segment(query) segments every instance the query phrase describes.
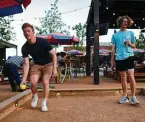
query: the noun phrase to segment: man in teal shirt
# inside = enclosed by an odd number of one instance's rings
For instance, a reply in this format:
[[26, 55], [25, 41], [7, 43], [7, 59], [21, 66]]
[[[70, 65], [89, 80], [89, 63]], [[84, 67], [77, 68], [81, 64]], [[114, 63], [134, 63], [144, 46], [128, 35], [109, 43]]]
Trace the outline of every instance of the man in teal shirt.
[[[112, 39], [112, 44], [113, 44], [112, 48], [111, 65], [113, 67], [115, 63], [116, 67], [116, 70], [119, 71], [120, 77], [121, 75], [121, 80], [123, 92], [123, 95], [119, 102], [119, 103], [123, 104], [121, 103], [129, 102], [129, 99], [127, 93], [127, 75], [129, 78], [131, 90], [131, 97], [130, 101], [132, 104], [136, 104], [139, 103], [135, 95], [136, 89], [136, 82], [134, 76], [134, 61], [132, 57], [134, 54], [132, 48], [135, 48], [135, 39], [133, 31], [125, 30], [133, 24], [133, 22], [131, 18], [127, 16], [122, 16], [117, 19], [117, 24], [120, 29], [117, 33], [113, 34]], [[127, 74], [126, 72], [128, 72], [128, 76]]]

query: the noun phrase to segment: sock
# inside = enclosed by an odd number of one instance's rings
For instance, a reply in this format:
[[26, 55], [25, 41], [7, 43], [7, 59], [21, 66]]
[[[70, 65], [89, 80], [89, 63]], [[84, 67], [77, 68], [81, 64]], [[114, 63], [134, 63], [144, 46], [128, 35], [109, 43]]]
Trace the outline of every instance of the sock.
[[32, 95], [36, 98], [38, 98], [38, 97], [37, 93], [36, 93]]
[[43, 98], [42, 103], [42, 105], [46, 105], [47, 101], [47, 98]]

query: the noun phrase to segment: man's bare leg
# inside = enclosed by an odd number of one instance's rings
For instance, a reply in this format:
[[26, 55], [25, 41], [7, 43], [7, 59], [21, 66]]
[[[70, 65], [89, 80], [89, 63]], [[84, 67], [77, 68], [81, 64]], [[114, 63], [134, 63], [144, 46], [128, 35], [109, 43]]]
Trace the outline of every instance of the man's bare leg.
[[122, 71], [121, 73], [120, 71], [121, 81], [123, 93], [123, 96], [127, 96], [127, 78], [126, 71]]
[[130, 69], [129, 71], [128, 69], [128, 76], [130, 81], [131, 95], [134, 96], [135, 96], [136, 88], [136, 84], [134, 76], [134, 69]]
[[122, 71], [120, 72], [121, 80], [122, 87], [123, 93], [123, 95], [119, 102], [121, 104], [126, 103], [124, 102], [129, 102], [129, 100], [127, 94], [127, 78], [126, 71]]
[[46, 74], [43, 76], [43, 93], [42, 91], [43, 96], [42, 94], [43, 98], [41, 108], [42, 111], [48, 111], [47, 105], [47, 101], [49, 93], [49, 83], [51, 76], [52, 75]]
[[30, 75], [31, 89], [33, 96], [31, 104], [32, 108], [36, 108], [38, 100], [37, 89], [37, 84], [39, 80], [39, 76], [37, 75], [32, 75], [31, 77]]
[[129, 69], [128, 72], [128, 74], [130, 82], [131, 93], [132, 97], [130, 101], [133, 105], [134, 104], [139, 103], [137, 99], [136, 98], [136, 82], [134, 76], [134, 69]]

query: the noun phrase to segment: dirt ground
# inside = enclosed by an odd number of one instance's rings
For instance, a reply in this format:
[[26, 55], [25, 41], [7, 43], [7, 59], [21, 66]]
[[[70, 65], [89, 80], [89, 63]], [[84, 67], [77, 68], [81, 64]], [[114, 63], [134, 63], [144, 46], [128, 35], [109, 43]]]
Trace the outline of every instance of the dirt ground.
[[[54, 86], [56, 90], [57, 89], [72, 89], [93, 88], [106, 89], [111, 88], [109, 89], [113, 88], [111, 89], [116, 88], [121, 88], [121, 86], [120, 82], [112, 79], [113, 78], [104, 77], [100, 76], [100, 84], [98, 85], [93, 85], [93, 77], [86, 76], [88, 77], [79, 77], [75, 79], [75, 82], [70, 81], [70, 82], [66, 80], [64, 83], [60, 84], [55, 84], [51, 83], [50, 86]], [[20, 92], [11, 92], [11, 89], [9, 84], [0, 84], [0, 102], [1, 102], [13, 96], [14, 96]], [[145, 82], [137, 82], [137, 88], [143, 88], [145, 86]], [[128, 83], [128, 88], [130, 87]]]
[[[72, 88], [70, 89], [77, 88], [88, 88], [99, 87], [101, 86], [92, 85], [91, 80], [92, 82], [92, 77], [79, 77], [81, 78], [76, 78], [75, 83], [67, 81], [66, 81], [62, 84], [50, 84], [50, 85], [55, 87], [55, 89], [65, 89]], [[0, 102], [2, 102], [7, 99], [18, 94], [20, 92], [12, 92], [9, 84], [7, 83], [8, 84], [4, 84], [0, 83]], [[109, 87], [111, 86], [108, 86], [110, 84], [112, 86], [117, 87], [114, 83], [115, 82], [111, 80], [113, 79], [109, 79], [108, 78], [104, 79], [101, 79], [101, 84], [104, 86], [105, 85], [104, 82], [108, 84], [107, 85], [107, 87]], [[116, 84], [119, 86], [121, 85], [117, 82]]]
[[5, 100], [9, 99], [9, 98], [14, 96], [18, 94], [20, 92], [12, 92], [10, 86], [8, 85], [1, 85], [0, 83], [0, 102], [3, 102]]
[[40, 98], [38, 106], [35, 110], [30, 107], [30, 101], [28, 102], [24, 105], [20, 107], [14, 112], [0, 122], [145, 122], [145, 96], [137, 96], [138, 100], [140, 101], [140, 105], [131, 105], [130, 103], [122, 104], [118, 104], [118, 100], [119, 100], [121, 96], [119, 95], [115, 95], [117, 96], [82, 96], [60, 97], [50, 98], [49, 101], [49, 111], [44, 113], [40, 111], [40, 104], [41, 100]]

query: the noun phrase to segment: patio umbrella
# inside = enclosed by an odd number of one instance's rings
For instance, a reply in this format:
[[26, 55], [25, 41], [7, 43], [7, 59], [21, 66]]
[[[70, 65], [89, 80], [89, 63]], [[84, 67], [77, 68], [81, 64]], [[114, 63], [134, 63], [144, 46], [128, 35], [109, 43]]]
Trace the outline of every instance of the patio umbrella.
[[105, 49], [100, 49], [99, 52], [100, 55], [107, 55], [112, 51]]
[[23, 11], [22, 5], [23, 5], [25, 9], [26, 9], [26, 8], [31, 2], [31, 0], [0, 0], [0, 17], [2, 17], [16, 14], [24, 12]]
[[70, 45], [79, 43], [80, 40], [79, 39], [74, 37], [74, 36], [65, 35], [60, 33], [51, 33], [47, 34], [39, 35], [36, 37], [41, 37], [47, 39], [48, 39], [49, 43], [53, 45]]
[[71, 50], [66, 52], [69, 54], [72, 55], [83, 55], [83, 52], [82, 52], [78, 50]]
[[145, 51], [143, 49], [139, 49], [135, 48], [136, 49], [133, 49], [134, 54], [143, 53]]

